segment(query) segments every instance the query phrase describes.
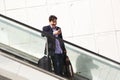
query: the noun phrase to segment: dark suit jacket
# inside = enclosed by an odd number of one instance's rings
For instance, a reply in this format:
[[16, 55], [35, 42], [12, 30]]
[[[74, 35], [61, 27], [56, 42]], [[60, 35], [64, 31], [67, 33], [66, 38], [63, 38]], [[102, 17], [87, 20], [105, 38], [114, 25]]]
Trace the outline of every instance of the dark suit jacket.
[[[47, 37], [48, 47], [48, 51], [49, 53], [47, 54], [52, 55], [54, 55], [55, 51], [55, 39], [56, 39], [54, 35], [53, 36], [53, 31], [51, 27], [50, 26], [49, 24], [48, 26], [44, 26], [43, 28], [43, 32], [50, 35], [51, 36], [47, 36], [44, 34], [41, 36], [46, 36]], [[65, 46], [63, 40], [62, 42], [63, 36], [62, 38], [62, 34], [63, 33], [59, 34], [57, 39], [60, 41], [60, 45], [64, 53], [65, 52], [66, 52]], [[60, 27], [56, 27], [57, 30], [61, 28]]]

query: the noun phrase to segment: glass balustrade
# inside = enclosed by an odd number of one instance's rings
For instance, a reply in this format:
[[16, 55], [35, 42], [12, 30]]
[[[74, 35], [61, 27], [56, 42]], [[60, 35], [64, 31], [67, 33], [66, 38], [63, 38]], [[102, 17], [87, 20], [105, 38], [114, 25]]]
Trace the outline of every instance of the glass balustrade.
[[91, 53], [78, 48], [71, 45], [67, 43], [65, 43], [67, 50], [67, 54], [69, 57], [71, 61], [74, 71], [75, 74], [78, 75], [83, 76], [89, 79], [90, 80], [120, 80], [120, 65], [110, 61], [106, 59], [96, 55], [92, 54]]
[[[75, 46], [66, 41], [65, 40], [65, 45], [67, 50], [67, 54], [69, 57], [72, 64], [74, 73], [78, 76], [82, 76], [89, 79], [90, 80], [120, 80], [120, 64], [110, 60], [111, 59], [107, 59], [104, 57], [102, 57], [89, 51], [87, 51], [78, 47]], [[38, 58], [42, 57], [44, 55], [44, 51], [46, 40], [46, 38], [41, 36], [41, 32], [33, 30], [15, 22], [5, 19], [1, 17], [0, 18], [0, 43], [2, 43], [11, 47], [17, 49], [26, 53], [30, 55], [34, 56]]]
[[42, 57], [44, 55], [44, 51], [46, 40], [46, 38], [41, 36], [41, 33], [35, 32], [37, 31], [32, 30], [21, 25], [5, 19], [1, 18], [0, 19], [0, 43], [2, 43], [9, 46], [19, 50], [25, 52], [38, 58]]

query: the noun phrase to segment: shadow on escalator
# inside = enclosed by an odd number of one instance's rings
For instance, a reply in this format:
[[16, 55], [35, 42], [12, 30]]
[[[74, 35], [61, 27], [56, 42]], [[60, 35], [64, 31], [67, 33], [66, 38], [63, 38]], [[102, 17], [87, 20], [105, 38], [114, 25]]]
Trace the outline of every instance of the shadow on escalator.
[[[76, 71], [78, 72], [76, 74], [80, 76], [84, 77], [84, 79], [83, 80], [93, 80], [92, 74], [91, 72], [93, 69], [97, 69], [98, 67], [96, 64], [94, 64], [92, 57], [89, 56], [86, 56], [87, 55], [81, 54], [80, 56], [78, 56], [78, 58], [77, 58], [77, 62], [76, 62]], [[85, 78], [86, 78], [86, 79]], [[82, 79], [81, 80], [82, 80]]]

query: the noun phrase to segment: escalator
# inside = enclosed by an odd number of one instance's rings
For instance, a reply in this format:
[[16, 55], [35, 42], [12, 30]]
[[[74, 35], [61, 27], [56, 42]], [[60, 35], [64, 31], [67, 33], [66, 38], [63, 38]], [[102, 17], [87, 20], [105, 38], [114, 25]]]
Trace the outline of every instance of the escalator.
[[[17, 53], [18, 52], [22, 54], [23, 53], [18, 50], [12, 49], [10, 50], [14, 50], [12, 52], [8, 52], [8, 50], [6, 50], [0, 49], [0, 60], [1, 58], [0, 63], [0, 80], [49, 80], [47, 79], [54, 80], [68, 80], [64, 78], [63, 78], [51, 73], [37, 67], [37, 64], [34, 63], [29, 60], [19, 56], [14, 55], [14, 53]], [[32, 57], [35, 58], [32, 56], [29, 55], [29, 58], [30, 56], [32, 60]]]
[[[0, 14], [0, 52], [1, 50], [0, 56], [3, 61], [3, 64], [0, 64], [0, 74], [2, 78], [7, 78], [11, 80], [19, 79], [20, 80], [39, 80], [44, 76], [44, 79], [41, 80], [66, 80], [66, 78], [61, 77], [37, 67], [37, 63], [40, 58], [44, 55], [44, 51], [46, 40], [46, 38], [40, 35], [44, 33], [42, 31], [25, 24], [8, 17], [4, 16], [5, 15]], [[67, 50], [67, 54], [69, 57], [73, 67], [74, 75], [74, 80], [120, 80], [120, 63], [94, 52], [79, 46], [65, 40], [63, 40], [65, 44]], [[15, 67], [9, 65], [15, 62], [16, 68], [18, 65], [18, 67], [15, 71], [14, 69]], [[49, 34], [45, 34], [46, 36], [50, 36], [51, 37]], [[29, 71], [28, 68], [32, 69], [29, 73]], [[27, 68], [23, 69], [23, 65]], [[8, 60], [8, 65], [6, 61], [3, 60]], [[32, 74], [32, 70], [33, 70], [34, 74]], [[3, 72], [7, 72], [9, 74], [7, 74]], [[40, 79], [38, 79], [34, 77], [38, 77]], [[10, 71], [8, 67], [12, 68], [10, 69]], [[13, 69], [13, 73], [12, 71], [11, 69]], [[26, 73], [22, 73], [25, 72], [26, 70]], [[34, 75], [35, 73], [36, 75], [36, 76]], [[2, 65], [5, 64], [7, 65]], [[13, 76], [15, 77], [10, 77]]]

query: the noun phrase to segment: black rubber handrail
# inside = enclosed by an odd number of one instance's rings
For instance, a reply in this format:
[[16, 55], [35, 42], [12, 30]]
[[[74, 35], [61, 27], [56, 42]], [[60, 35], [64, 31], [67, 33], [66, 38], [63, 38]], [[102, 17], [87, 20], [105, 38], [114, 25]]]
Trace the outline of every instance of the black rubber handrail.
[[25, 61], [29, 62], [31, 64], [37, 66], [37, 64], [29, 60], [19, 56], [14, 54], [14, 53], [8, 51], [0, 48], [0, 51], [12, 56], [14, 56], [19, 59]]
[[[120, 62], [118, 62], [114, 60], [104, 56], [92, 51], [77, 45], [65, 40], [63, 40], [64, 42], [69, 44], [73, 46], [88, 52], [97, 56], [101, 57], [110, 61], [119, 65], [120, 65]], [[45, 33], [42, 31], [33, 27], [21, 22], [6, 16], [2, 14], [0, 14], [0, 16], [6, 19], [14, 22], [24, 26], [25, 27], [26, 27], [35, 31], [39, 32], [48, 36], [51, 36], [49, 34]]]

